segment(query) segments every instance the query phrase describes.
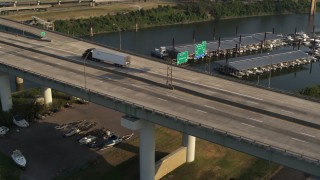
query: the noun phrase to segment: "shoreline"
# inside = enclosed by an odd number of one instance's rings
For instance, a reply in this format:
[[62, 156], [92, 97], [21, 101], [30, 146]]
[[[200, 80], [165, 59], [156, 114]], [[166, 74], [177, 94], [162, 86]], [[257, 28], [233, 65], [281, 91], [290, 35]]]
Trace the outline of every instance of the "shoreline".
[[[162, 27], [178, 25], [183, 25], [196, 23], [207, 22], [213, 21], [212, 22], [216, 21], [225, 20], [237, 19], [250, 18], [256, 17], [271, 16], [289, 15], [292, 14], [309, 14], [307, 13], [283, 13], [281, 14], [266, 14], [247, 16], [239, 16], [225, 17], [217, 19], [213, 17], [209, 17], [208, 19], [203, 20], [191, 21], [179, 23], [166, 24], [156, 25], [149, 25], [139, 28], [139, 25], [138, 27], [138, 31], [141, 29], [145, 29], [157, 27]], [[104, 31], [102, 32], [94, 33], [94, 35], [105, 34], [119, 32], [117, 31]], [[122, 30], [122, 32], [135, 30], [135, 27], [132, 28], [124, 30]], [[90, 35], [89, 31], [88, 33], [84, 35], [80, 35], [79, 37], [81, 37]], [[94, 29], [93, 30], [94, 32]]]

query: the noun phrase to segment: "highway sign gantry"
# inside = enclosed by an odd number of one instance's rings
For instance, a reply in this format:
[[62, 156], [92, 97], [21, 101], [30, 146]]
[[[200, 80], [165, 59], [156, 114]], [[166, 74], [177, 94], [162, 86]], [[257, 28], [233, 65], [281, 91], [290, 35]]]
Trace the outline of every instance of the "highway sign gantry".
[[177, 65], [179, 65], [187, 62], [188, 60], [188, 51], [183, 51], [185, 52], [181, 52], [177, 54]]

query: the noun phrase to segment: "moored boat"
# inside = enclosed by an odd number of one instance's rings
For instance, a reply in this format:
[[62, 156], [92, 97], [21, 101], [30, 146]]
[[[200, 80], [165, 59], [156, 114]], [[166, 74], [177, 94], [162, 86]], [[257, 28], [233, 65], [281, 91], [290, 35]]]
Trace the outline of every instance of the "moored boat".
[[15, 149], [11, 155], [11, 157], [15, 163], [19, 166], [24, 168], [25, 166], [26, 168], [27, 161], [26, 159], [21, 152], [21, 151], [16, 149], [16, 151]]

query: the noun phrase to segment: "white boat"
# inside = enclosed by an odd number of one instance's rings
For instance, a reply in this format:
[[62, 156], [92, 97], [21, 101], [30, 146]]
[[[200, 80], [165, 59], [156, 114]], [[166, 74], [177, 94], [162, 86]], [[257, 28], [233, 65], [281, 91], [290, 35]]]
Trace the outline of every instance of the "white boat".
[[88, 135], [88, 136], [81, 138], [79, 141], [80, 144], [88, 144], [94, 142], [96, 139], [96, 137], [91, 135]]
[[134, 134], [134, 133], [126, 135], [125, 135], [121, 137], [122, 141], [125, 141], [130, 139]]
[[20, 115], [17, 115], [13, 116], [13, 123], [19, 127], [28, 127], [29, 125], [29, 123]]
[[16, 164], [21, 167], [26, 167], [26, 163], [27, 163], [26, 159], [22, 154], [20, 150], [14, 150], [12, 154], [11, 153], [11, 157]]
[[80, 129], [76, 128], [72, 128], [72, 129], [63, 135], [66, 137], [72, 136], [80, 132]]
[[9, 130], [9, 128], [4, 126], [1, 126], [0, 129], [0, 135], [5, 135]]

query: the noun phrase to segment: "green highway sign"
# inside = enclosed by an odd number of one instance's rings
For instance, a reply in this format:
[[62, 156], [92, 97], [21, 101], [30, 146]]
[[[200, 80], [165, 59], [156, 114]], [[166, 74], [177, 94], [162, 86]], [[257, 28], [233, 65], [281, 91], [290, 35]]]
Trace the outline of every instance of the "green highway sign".
[[41, 37], [45, 37], [46, 36], [46, 32], [44, 31], [43, 31], [40, 33]]
[[197, 59], [205, 56], [206, 52], [206, 41], [202, 41], [202, 43], [200, 44], [196, 44], [195, 49], [195, 59]]
[[186, 63], [188, 60], [188, 51], [184, 51], [186, 52], [181, 52], [177, 54], [177, 65], [179, 65], [183, 63]]

